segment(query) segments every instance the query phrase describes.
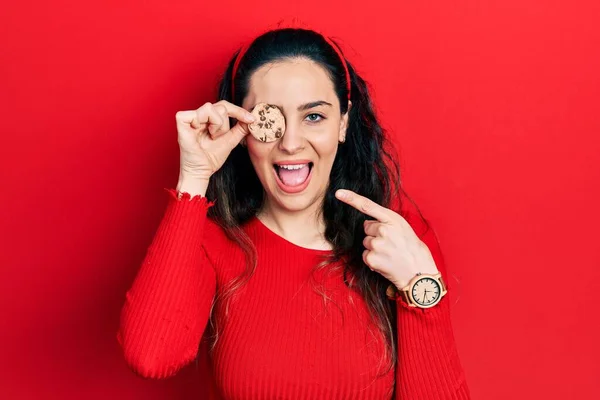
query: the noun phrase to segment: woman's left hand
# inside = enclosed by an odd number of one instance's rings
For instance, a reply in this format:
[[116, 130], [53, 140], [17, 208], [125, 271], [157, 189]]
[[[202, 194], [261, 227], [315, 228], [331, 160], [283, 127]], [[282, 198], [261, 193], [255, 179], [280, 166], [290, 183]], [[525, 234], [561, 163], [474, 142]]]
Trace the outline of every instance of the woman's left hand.
[[438, 270], [430, 251], [426, 244], [420, 240], [408, 222], [399, 214], [349, 190], [341, 189], [336, 192], [337, 198], [365, 214], [374, 218], [376, 220], [367, 220], [364, 224], [365, 238], [363, 242], [365, 249], [363, 253], [363, 260], [370, 269], [379, 273], [391, 282], [400, 290], [407, 286], [411, 279], [419, 273], [437, 274]]

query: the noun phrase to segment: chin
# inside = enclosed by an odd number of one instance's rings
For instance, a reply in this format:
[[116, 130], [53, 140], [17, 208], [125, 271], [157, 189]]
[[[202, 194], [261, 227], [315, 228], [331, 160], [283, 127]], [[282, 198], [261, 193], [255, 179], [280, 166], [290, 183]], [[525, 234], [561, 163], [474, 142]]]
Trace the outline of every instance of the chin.
[[271, 194], [272, 200], [278, 204], [281, 208], [291, 212], [297, 212], [305, 210], [311, 207], [315, 202], [315, 195], [312, 193], [305, 193], [299, 196], [293, 196], [293, 197], [282, 195], [276, 192]]

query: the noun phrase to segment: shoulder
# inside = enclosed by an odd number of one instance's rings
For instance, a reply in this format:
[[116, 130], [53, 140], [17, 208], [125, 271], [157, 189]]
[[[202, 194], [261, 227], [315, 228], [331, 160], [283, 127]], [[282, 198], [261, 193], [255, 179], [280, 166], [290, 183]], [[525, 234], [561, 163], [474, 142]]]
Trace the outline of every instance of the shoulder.
[[210, 249], [213, 251], [221, 251], [230, 247], [232, 243], [227, 236], [222, 226], [217, 223], [216, 221], [209, 217], [207, 217], [205, 222], [203, 234], [203, 242], [206, 248]]
[[223, 227], [211, 218], [207, 218], [204, 226], [202, 243], [205, 254], [218, 273], [225, 273], [234, 266], [236, 270], [239, 263], [243, 264], [244, 258], [244, 253], [240, 246], [228, 236]]

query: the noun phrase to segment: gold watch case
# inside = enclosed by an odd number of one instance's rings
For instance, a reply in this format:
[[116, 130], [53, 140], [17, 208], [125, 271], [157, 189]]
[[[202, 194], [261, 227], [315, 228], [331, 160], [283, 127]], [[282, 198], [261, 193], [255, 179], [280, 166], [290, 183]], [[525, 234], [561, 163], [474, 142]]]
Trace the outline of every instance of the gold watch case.
[[409, 306], [419, 308], [429, 308], [433, 307], [439, 303], [443, 296], [447, 294], [447, 287], [441, 273], [435, 274], [418, 273], [409, 283], [403, 290], [398, 290], [392, 283], [388, 288], [386, 293], [389, 298], [394, 299], [401, 297]]

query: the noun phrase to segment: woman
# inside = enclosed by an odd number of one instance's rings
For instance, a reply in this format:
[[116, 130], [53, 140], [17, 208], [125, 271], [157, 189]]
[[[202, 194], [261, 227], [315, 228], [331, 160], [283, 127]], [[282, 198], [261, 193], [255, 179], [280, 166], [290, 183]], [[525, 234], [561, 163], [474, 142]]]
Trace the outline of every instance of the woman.
[[[180, 175], [176, 189], [167, 189], [170, 203], [124, 305], [118, 337], [130, 368], [144, 377], [168, 378], [195, 358], [203, 335], [210, 343], [213, 388], [211, 398], [242, 399], [469, 399], [469, 392], [453, 338], [443, 262], [434, 236], [415, 207], [411, 208], [399, 184], [398, 165], [385, 149], [385, 135], [376, 117], [366, 84], [331, 40], [314, 31], [290, 28], [267, 32], [239, 51], [232, 59], [220, 85], [219, 102], [176, 114], [180, 155]], [[259, 103], [273, 104], [283, 111], [286, 126], [283, 136], [269, 143], [249, 135], [249, 125], [256, 120], [250, 112]]]

